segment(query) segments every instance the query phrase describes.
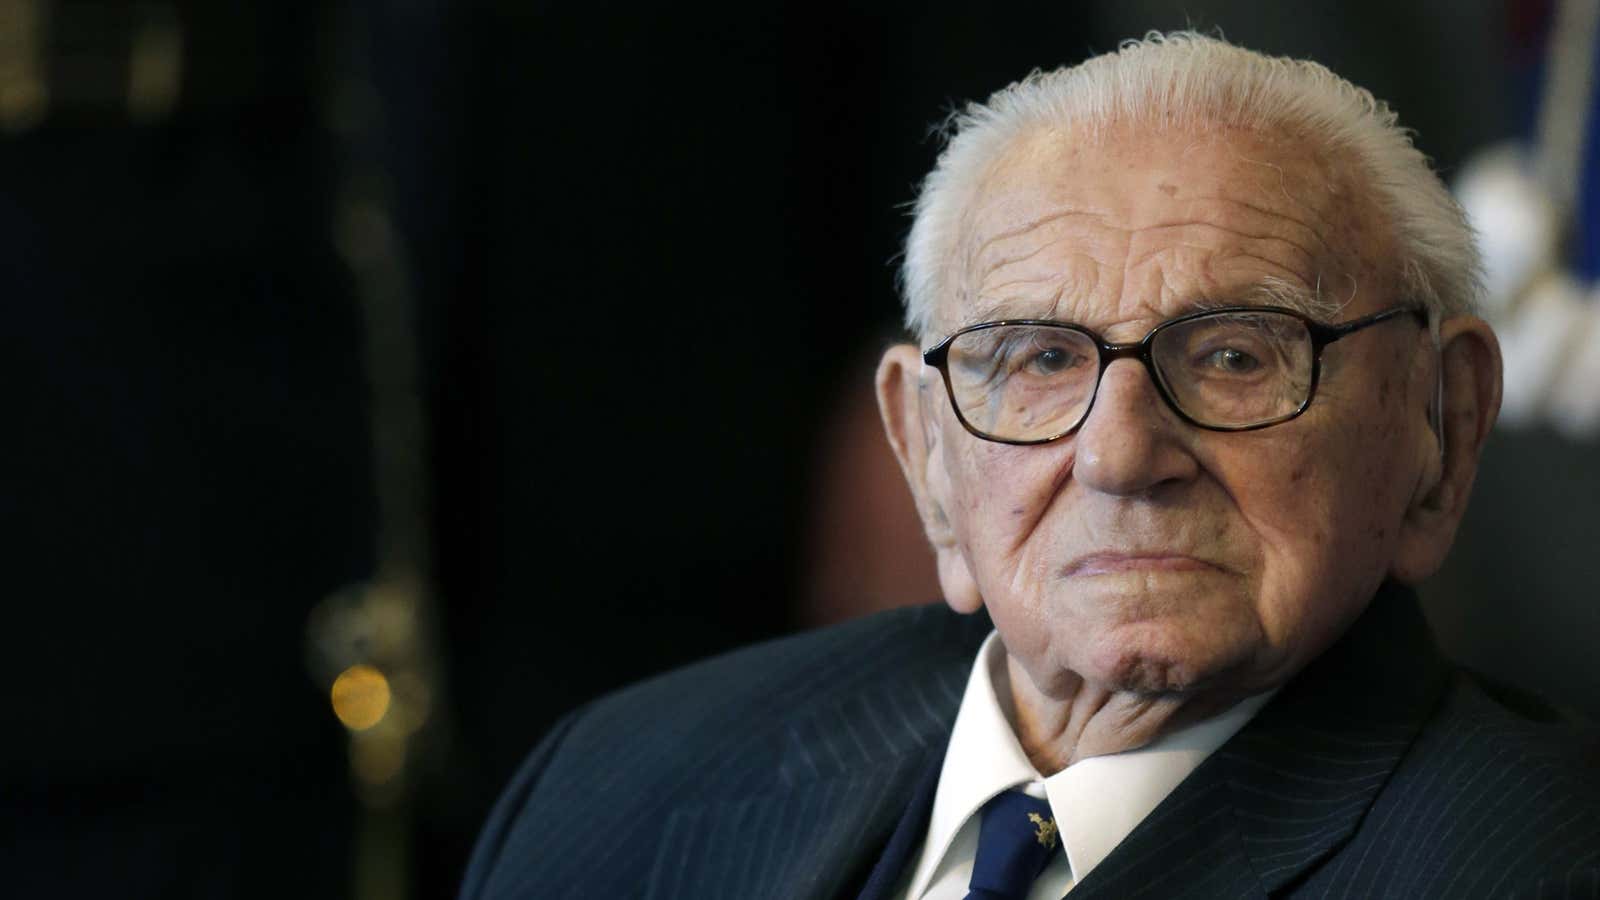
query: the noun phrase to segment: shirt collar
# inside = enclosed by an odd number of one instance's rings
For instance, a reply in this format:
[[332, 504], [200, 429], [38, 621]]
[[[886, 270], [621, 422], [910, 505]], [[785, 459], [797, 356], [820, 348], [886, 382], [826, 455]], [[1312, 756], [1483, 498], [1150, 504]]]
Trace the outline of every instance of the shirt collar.
[[995, 671], [1005, 663], [1005, 650], [996, 632], [991, 632], [979, 649], [953, 728], [936, 792], [925, 844], [911, 882], [910, 898], [922, 894], [961, 828], [992, 796], [1015, 786], [1041, 783], [1051, 805], [1075, 880], [1082, 880], [1195, 768], [1239, 729], [1270, 699], [1271, 692], [1248, 698], [1223, 713], [1170, 734], [1134, 751], [1082, 760], [1046, 779], [1032, 766], [998, 700], [995, 689]]
[[1028, 759], [996, 699], [992, 668], [1005, 660], [1004, 648], [993, 630], [980, 646], [956, 717], [937, 786], [926, 841], [912, 881], [911, 898], [921, 895], [963, 824], [993, 796], [1014, 786], [1042, 780], [1039, 774]]

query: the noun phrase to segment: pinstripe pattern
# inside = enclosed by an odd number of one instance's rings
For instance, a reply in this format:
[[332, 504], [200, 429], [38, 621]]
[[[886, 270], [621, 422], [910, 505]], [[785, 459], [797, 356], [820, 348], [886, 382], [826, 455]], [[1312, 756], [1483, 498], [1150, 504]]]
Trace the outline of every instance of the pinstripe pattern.
[[[976, 648], [989, 627], [986, 620], [926, 607], [886, 614], [726, 656], [642, 684], [592, 705], [557, 726], [513, 781], [484, 830], [463, 888], [462, 898], [822, 898], [855, 896], [926, 774], [940, 759]], [[1600, 897], [1600, 794], [1593, 766], [1575, 755], [1574, 732], [1519, 715], [1438, 658], [1410, 592], [1390, 587], [1341, 642], [1288, 685], [1252, 722], [1190, 776], [1071, 893], [1071, 899], [1148, 897]], [[871, 891], [884, 891], [893, 880], [878, 871]]]
[[463, 898], [686, 898], [831, 897], [861, 878], [899, 818], [918, 776], [943, 750], [973, 656], [990, 627], [983, 617], [956, 617], [939, 606], [897, 611], [730, 654], [638, 685], [595, 703], [557, 727], [514, 778], [481, 836], [462, 891]]

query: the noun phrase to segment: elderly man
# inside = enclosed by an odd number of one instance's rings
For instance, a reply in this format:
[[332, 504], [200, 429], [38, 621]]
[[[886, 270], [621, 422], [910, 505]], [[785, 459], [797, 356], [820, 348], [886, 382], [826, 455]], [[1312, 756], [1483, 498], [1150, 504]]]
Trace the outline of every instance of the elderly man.
[[1071, 68], [1033, 76], [968, 109], [921, 193], [904, 263], [907, 320], [921, 343], [888, 349], [877, 377], [882, 416], [934, 548], [947, 605], [891, 613], [734, 654], [629, 689], [569, 716], [534, 753], [501, 802], [479, 843], [465, 897], [1020, 898], [1163, 896], [1600, 896], [1600, 797], [1575, 740], [1540, 707], [1453, 670], [1436, 652], [1409, 587], [1436, 571], [1452, 543], [1499, 400], [1500, 362], [1494, 333], [1471, 313], [1478, 261], [1460, 212], [1384, 105], [1316, 64], [1260, 56], [1203, 36], [1151, 37]]

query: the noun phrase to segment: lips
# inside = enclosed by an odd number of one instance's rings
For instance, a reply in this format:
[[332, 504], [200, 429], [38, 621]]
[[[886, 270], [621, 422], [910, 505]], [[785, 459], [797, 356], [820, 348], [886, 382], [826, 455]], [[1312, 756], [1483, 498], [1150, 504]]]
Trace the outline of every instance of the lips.
[[1063, 572], [1068, 576], [1088, 576], [1152, 572], [1221, 571], [1219, 566], [1193, 556], [1163, 552], [1124, 552], [1093, 553], [1080, 557], [1069, 564]]

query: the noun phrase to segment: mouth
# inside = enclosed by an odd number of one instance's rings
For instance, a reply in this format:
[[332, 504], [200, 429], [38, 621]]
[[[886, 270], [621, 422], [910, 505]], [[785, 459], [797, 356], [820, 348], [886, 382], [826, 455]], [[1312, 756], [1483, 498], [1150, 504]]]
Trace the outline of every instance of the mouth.
[[1133, 573], [1223, 571], [1219, 566], [1198, 558], [1182, 554], [1160, 553], [1103, 552], [1086, 555], [1073, 561], [1063, 570], [1063, 574], [1070, 577], [1086, 577]]

